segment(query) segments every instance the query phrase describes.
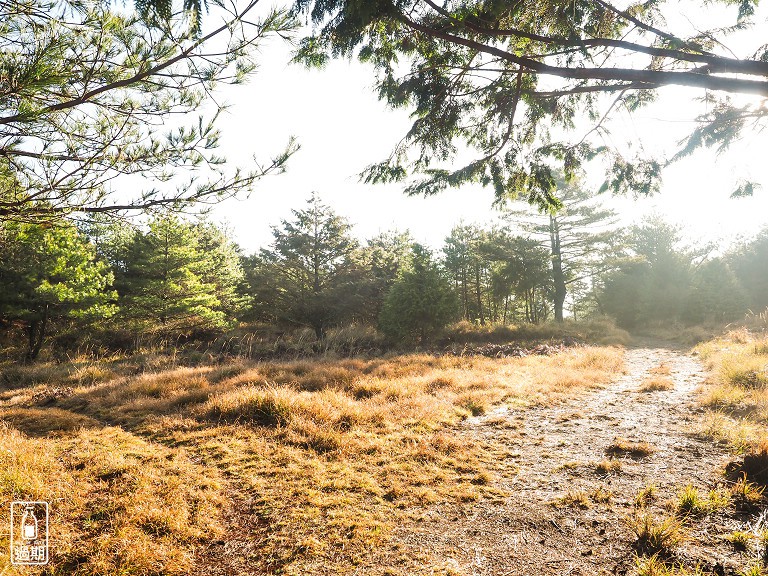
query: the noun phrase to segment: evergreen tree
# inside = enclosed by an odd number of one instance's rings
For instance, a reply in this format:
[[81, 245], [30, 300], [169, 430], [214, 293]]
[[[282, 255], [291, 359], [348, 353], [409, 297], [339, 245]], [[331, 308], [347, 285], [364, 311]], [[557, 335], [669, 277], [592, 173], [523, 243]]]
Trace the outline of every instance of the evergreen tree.
[[401, 270], [409, 263], [413, 241], [409, 232], [390, 231], [382, 233], [367, 241], [366, 245], [359, 250], [358, 258], [363, 276], [358, 283], [358, 291], [362, 298], [360, 313], [361, 320], [373, 323], [377, 321], [387, 294], [398, 277]]
[[556, 321], [563, 321], [568, 286], [600, 271], [610, 259], [608, 252], [616, 249], [613, 227], [617, 221], [615, 212], [601, 207], [598, 200], [588, 191], [582, 188], [577, 180], [568, 184], [561, 177], [558, 181], [557, 195], [562, 203], [561, 209], [542, 210], [537, 213], [531, 207], [508, 211], [511, 222], [549, 248], [552, 284], [553, 288], [552, 299]]
[[459, 298], [462, 316], [465, 320], [478, 321], [484, 325], [489, 314], [487, 299], [491, 290], [489, 262], [485, 257], [484, 246], [487, 240], [487, 233], [478, 226], [459, 225], [453, 228], [446, 240], [443, 248], [445, 268], [453, 280], [454, 288]]
[[198, 250], [204, 255], [206, 262], [200, 274], [200, 278], [203, 283], [214, 287], [214, 294], [219, 303], [217, 307], [227, 318], [234, 318], [242, 312], [247, 300], [241, 293], [244, 277], [239, 248], [224, 229], [206, 221], [200, 221], [194, 229], [198, 239]]
[[720, 323], [732, 321], [740, 317], [747, 311], [747, 296], [736, 276], [725, 261], [718, 258], [707, 261], [696, 267], [693, 273], [689, 295], [683, 312], [685, 320], [689, 323], [715, 322]]
[[[220, 135], [216, 125], [220, 107], [211, 95], [220, 85], [242, 83], [254, 72], [258, 44], [265, 36], [289, 32], [295, 24], [283, 8], [254, 14], [258, 2], [243, 4], [217, 2], [211, 6], [219, 23], [202, 34], [187, 18], [197, 11], [170, 9], [171, 0], [161, 0], [163, 13], [148, 14], [152, 2], [137, 0], [138, 11], [107, 1], [83, 2], [76, 0], [9, 0], [0, 4], [0, 218], [42, 223], [55, 221], [71, 214], [177, 209], [194, 202], [212, 203], [249, 190], [260, 176], [282, 171], [289, 155], [297, 149], [293, 143], [270, 161], [247, 170], [229, 167], [218, 150]], [[128, 186], [115, 186], [115, 180], [126, 174], [140, 175]], [[187, 9], [201, 4], [198, 0], [183, 1]], [[189, 181], [172, 185], [173, 176], [181, 176]], [[169, 119], [191, 118], [188, 124]]]
[[261, 273], [250, 278], [259, 280], [252, 295], [256, 301], [271, 304], [275, 316], [279, 321], [312, 328], [319, 340], [324, 338], [329, 327], [353, 316], [361, 307], [361, 297], [354, 283], [359, 277], [359, 268], [354, 256], [359, 245], [350, 235], [351, 225], [322, 203], [317, 195], [313, 193], [304, 210], [293, 210], [294, 220], [282, 220], [281, 226], [272, 228], [274, 239], [271, 247], [262, 250], [257, 261]]
[[426, 343], [440, 330], [456, 317], [458, 303], [449, 282], [433, 260], [430, 251], [415, 243], [410, 267], [403, 272], [392, 287], [383, 305], [379, 320], [379, 326], [389, 340], [400, 342], [415, 342]]
[[752, 311], [759, 312], [768, 308], [768, 228], [765, 228], [752, 240], [736, 249], [729, 257], [730, 265], [746, 292], [748, 300], [747, 304]]
[[105, 264], [97, 259], [93, 248], [74, 226], [64, 223], [53, 227], [18, 223], [5, 223], [0, 230], [2, 250], [0, 254], [0, 318], [24, 323], [28, 341], [26, 359], [33, 360], [37, 358], [51, 323], [62, 319], [92, 320], [110, 316], [116, 311], [113, 302], [116, 296], [108, 287], [112, 281], [112, 275]]
[[620, 325], [629, 328], [652, 324], [667, 324], [671, 322], [681, 322], [689, 324], [712, 322], [721, 323], [738, 319], [747, 309], [748, 297], [739, 280], [725, 259], [709, 257], [711, 249], [708, 245], [692, 248], [683, 245], [679, 228], [656, 218], [650, 218], [630, 230], [627, 239], [629, 252], [625, 261], [616, 269], [604, 276], [602, 288], [597, 298], [601, 311], [614, 316]]
[[488, 257], [495, 261], [496, 265], [493, 274], [494, 292], [503, 295], [504, 301], [502, 321], [506, 323], [509, 319], [516, 320], [520, 317], [527, 322], [536, 323], [547, 319], [548, 312], [547, 301], [552, 297], [552, 281], [549, 266], [549, 253], [536, 240], [512, 235], [507, 229], [494, 232], [486, 246]]
[[118, 277], [116, 284], [121, 297], [121, 309], [126, 316], [145, 321], [157, 320], [163, 325], [172, 321], [208, 327], [223, 327], [228, 320], [221, 309], [221, 302], [217, 297], [217, 288], [210, 274], [211, 257], [202, 249], [197, 226], [181, 221], [177, 216], [165, 215], [152, 219], [146, 232], [137, 231], [127, 248], [125, 272]]

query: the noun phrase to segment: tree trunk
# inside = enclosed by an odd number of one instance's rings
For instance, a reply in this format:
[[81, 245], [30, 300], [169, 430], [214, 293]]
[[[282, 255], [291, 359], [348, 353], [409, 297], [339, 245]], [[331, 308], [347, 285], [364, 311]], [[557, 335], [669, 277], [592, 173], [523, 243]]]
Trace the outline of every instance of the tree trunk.
[[475, 269], [476, 296], [476, 301], [478, 308], [478, 313], [481, 325], [485, 325], [485, 318], [482, 300], [481, 272], [479, 264], [476, 264]]
[[38, 356], [43, 343], [48, 319], [48, 305], [46, 305], [41, 319], [31, 321], [27, 329], [28, 333], [28, 349], [25, 357], [25, 361], [30, 362], [34, 361]]
[[564, 304], [567, 292], [565, 277], [562, 266], [562, 259], [559, 228], [559, 223], [554, 215], [549, 215], [550, 223], [549, 227], [550, 231], [550, 237], [552, 268], [554, 288], [554, 306], [555, 320], [558, 322], [563, 322], [564, 318], [563, 314]]

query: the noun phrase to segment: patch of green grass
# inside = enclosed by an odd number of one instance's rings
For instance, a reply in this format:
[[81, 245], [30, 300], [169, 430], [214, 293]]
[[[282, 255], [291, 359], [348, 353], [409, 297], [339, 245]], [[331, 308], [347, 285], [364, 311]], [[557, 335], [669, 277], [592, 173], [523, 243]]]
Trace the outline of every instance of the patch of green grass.
[[718, 511], [727, 507], [731, 501], [728, 493], [721, 490], [711, 489], [704, 497], [697, 488], [689, 484], [682, 489], [678, 495], [676, 507], [676, 513], [683, 515], [700, 516]]
[[683, 525], [681, 521], [674, 516], [658, 519], [650, 514], [646, 513], [630, 519], [630, 527], [636, 537], [634, 545], [639, 552], [652, 555], [669, 556], [681, 543], [685, 537]]
[[704, 572], [699, 566], [695, 567], [693, 571], [688, 570], [681, 564], [670, 563], [666, 561], [657, 554], [646, 557], [636, 557], [636, 576], [704, 576]]
[[750, 532], [742, 531], [734, 531], [724, 537], [725, 539], [733, 545], [735, 549], [743, 551], [747, 549], [756, 536]]
[[740, 509], [748, 511], [757, 510], [764, 500], [763, 495], [765, 488], [748, 481], [745, 474], [739, 480], [735, 482], [731, 488], [731, 494], [736, 505]]
[[658, 487], [654, 484], [649, 484], [641, 489], [635, 497], [634, 503], [636, 508], [643, 508], [657, 499]]

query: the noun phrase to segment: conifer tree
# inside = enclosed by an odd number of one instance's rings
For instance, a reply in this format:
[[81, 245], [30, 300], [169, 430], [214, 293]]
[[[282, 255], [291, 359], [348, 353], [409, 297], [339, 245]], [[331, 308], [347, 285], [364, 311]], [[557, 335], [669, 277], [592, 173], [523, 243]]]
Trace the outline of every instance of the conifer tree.
[[562, 203], [562, 208], [536, 211], [532, 208], [509, 211], [510, 221], [549, 248], [553, 293], [552, 297], [556, 322], [562, 322], [564, 317], [564, 307], [569, 285], [600, 271], [609, 260], [607, 250], [615, 248], [610, 244], [615, 235], [611, 227], [617, 222], [615, 212], [603, 208], [590, 192], [580, 187], [578, 180], [567, 184], [561, 177], [558, 181], [557, 193]]
[[67, 319], [92, 320], [111, 316], [115, 311], [114, 301], [116, 294], [108, 288], [112, 281], [112, 275], [105, 264], [97, 259], [93, 248], [74, 226], [65, 223], [51, 227], [20, 223], [5, 223], [0, 230], [0, 319], [23, 322], [28, 340], [26, 359], [33, 360], [37, 358], [52, 322]]
[[350, 235], [351, 225], [322, 202], [317, 194], [312, 194], [304, 210], [293, 210], [294, 220], [282, 220], [281, 226], [273, 228], [273, 242], [270, 248], [264, 249], [253, 263], [257, 265], [260, 272], [251, 278], [260, 280], [257, 285], [252, 285], [252, 296], [258, 302], [266, 302], [271, 306], [278, 321], [294, 325], [310, 327], [319, 339], [324, 338], [328, 328], [353, 315], [360, 307], [362, 298], [355, 285], [358, 270], [354, 255], [359, 245]]
[[127, 249], [125, 272], [118, 279], [117, 287], [121, 297], [121, 308], [126, 316], [143, 321], [157, 321], [163, 324], [173, 321], [185, 324], [218, 327], [225, 325], [227, 319], [221, 309], [221, 303], [216, 294], [216, 286], [209, 278], [210, 257], [203, 251], [195, 226], [180, 220], [177, 216], [163, 215], [152, 220], [146, 232], [137, 231]]
[[384, 303], [379, 320], [380, 329], [391, 341], [426, 343], [441, 329], [456, 317], [458, 303], [449, 282], [434, 261], [429, 251], [418, 244], [414, 244], [411, 265], [401, 275], [392, 287]]

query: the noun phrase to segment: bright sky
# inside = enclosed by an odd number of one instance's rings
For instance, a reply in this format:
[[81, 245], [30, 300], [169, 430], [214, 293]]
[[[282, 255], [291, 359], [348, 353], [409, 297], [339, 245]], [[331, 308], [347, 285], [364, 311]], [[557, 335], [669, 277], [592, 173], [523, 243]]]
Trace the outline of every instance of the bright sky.
[[[410, 230], [416, 239], [437, 248], [455, 223], [490, 223], [497, 215], [491, 208], [493, 192], [476, 187], [452, 190], [430, 198], [404, 197], [399, 186], [365, 185], [356, 177], [367, 165], [384, 159], [411, 125], [405, 110], [390, 111], [373, 93], [373, 71], [356, 62], [334, 61], [322, 72], [288, 64], [290, 45], [274, 40], [263, 48], [258, 73], [248, 85], [228, 88], [224, 95], [231, 108], [221, 120], [222, 154], [234, 165], [248, 165], [254, 155], [265, 160], [282, 148], [290, 135], [296, 136], [302, 148], [289, 162], [288, 173], [263, 179], [248, 200], [230, 200], [215, 208], [214, 218], [229, 223], [246, 254], [271, 241], [270, 226], [291, 215], [290, 209], [302, 207], [312, 191], [317, 191], [324, 201], [355, 224], [355, 233], [362, 239], [390, 229]], [[701, 152], [664, 170], [663, 192], [653, 198], [634, 199], [606, 197], [606, 203], [616, 208], [628, 223], [654, 212], [682, 225], [691, 239], [728, 240], [740, 234], [751, 235], [768, 222], [768, 165], [765, 161], [766, 136], [749, 132], [741, 143], [719, 157], [710, 152]], [[661, 91], [658, 103], [631, 116], [623, 112], [611, 128], [617, 139], [628, 136], [646, 151], [671, 151], [690, 128], [700, 106], [690, 99], [702, 95], [693, 90], [666, 88]], [[752, 199], [729, 199], [738, 178], [750, 178], [765, 185]], [[589, 176], [596, 190], [605, 175], [601, 172]]]

